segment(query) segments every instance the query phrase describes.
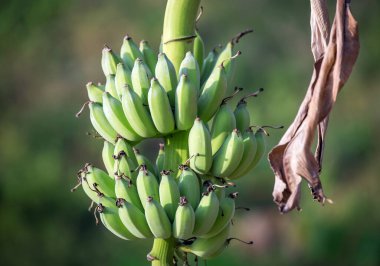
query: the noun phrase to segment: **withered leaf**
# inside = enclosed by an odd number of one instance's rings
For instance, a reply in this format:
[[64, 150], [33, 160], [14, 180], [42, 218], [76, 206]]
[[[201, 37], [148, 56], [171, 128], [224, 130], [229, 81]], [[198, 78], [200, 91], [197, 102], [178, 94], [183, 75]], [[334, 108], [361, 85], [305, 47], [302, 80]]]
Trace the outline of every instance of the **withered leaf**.
[[[325, 28], [328, 23], [328, 16], [323, 17], [325, 23], [320, 23], [321, 14], [312, 7], [311, 25], [312, 29], [312, 51], [315, 59], [313, 75], [305, 97], [294, 120], [278, 144], [270, 152], [268, 158], [275, 175], [275, 181], [273, 193], [273, 197], [281, 212], [287, 212], [295, 208], [300, 209], [300, 186], [303, 178], [307, 181], [314, 199], [322, 203], [327, 199], [324, 195], [321, 182], [319, 177], [321, 170], [325, 136], [329, 119], [329, 114], [336, 100], [338, 94], [350, 75], [357, 58], [359, 50], [358, 28], [357, 23], [351, 13], [349, 3], [344, 0], [338, 0], [335, 15], [330, 34], [326, 34]], [[314, 156], [311, 150], [315, 137], [319, 138]], [[323, 42], [329, 36], [327, 47]], [[319, 7], [326, 8], [323, 4]]]

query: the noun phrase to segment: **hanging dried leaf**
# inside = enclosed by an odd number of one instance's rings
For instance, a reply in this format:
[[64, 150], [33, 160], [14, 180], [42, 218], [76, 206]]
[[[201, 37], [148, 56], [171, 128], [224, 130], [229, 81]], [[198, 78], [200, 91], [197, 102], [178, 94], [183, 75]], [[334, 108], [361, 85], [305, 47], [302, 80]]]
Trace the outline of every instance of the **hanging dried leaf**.
[[[269, 154], [269, 161], [275, 175], [275, 181], [273, 193], [274, 200], [281, 212], [287, 212], [295, 208], [300, 209], [300, 185], [303, 178], [307, 181], [314, 199], [323, 204], [327, 199], [324, 194], [319, 176], [321, 171], [324, 143], [330, 112], [336, 100], [338, 94], [350, 75], [358, 55], [359, 49], [358, 31], [357, 24], [350, 11], [349, 4], [344, 0], [338, 0], [334, 19], [327, 46], [323, 43], [327, 39], [326, 28], [328, 16], [320, 10], [327, 10], [324, 1], [320, 0], [321, 5], [313, 8], [313, 3], [319, 1], [311, 1], [312, 5], [311, 23], [312, 29], [312, 50], [315, 60], [313, 75], [306, 95], [293, 122], [278, 144]], [[316, 131], [318, 139], [317, 149], [314, 156], [311, 151]]]

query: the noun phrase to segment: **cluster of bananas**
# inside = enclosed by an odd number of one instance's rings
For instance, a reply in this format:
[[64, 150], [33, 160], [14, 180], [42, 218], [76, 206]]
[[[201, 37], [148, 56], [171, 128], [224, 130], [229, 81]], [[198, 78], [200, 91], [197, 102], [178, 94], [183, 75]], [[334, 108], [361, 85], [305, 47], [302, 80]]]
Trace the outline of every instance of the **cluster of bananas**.
[[[238, 39], [234, 39], [221, 50], [213, 49], [207, 57], [203, 56], [203, 43], [199, 35], [194, 39], [194, 52], [187, 52], [177, 72], [169, 59], [163, 52], [157, 57], [146, 41], [142, 41], [139, 48], [129, 36], [125, 36], [121, 49], [120, 57], [107, 47], [103, 48], [101, 64], [106, 78], [105, 85], [89, 82], [87, 86], [91, 122], [95, 129], [104, 140], [102, 155], [107, 173], [89, 164], [85, 165], [78, 173], [78, 179], [85, 192], [97, 206], [101, 221], [111, 232], [123, 239], [154, 238], [166, 239], [172, 237], [178, 240], [177, 252], [190, 252], [203, 258], [211, 258], [220, 253], [229, 243], [229, 232], [235, 209], [234, 199], [238, 193], [225, 194], [226, 188], [231, 181], [244, 175], [257, 165], [265, 153], [264, 127], [259, 127], [255, 133], [250, 125], [250, 117], [247, 107], [247, 98], [258, 94], [262, 89], [241, 99], [234, 110], [227, 102], [241, 90], [226, 85], [231, 82], [235, 59], [233, 49]], [[177, 173], [164, 168], [165, 150], [162, 143], [154, 164], [134, 147], [145, 138], [156, 138], [169, 136], [181, 131], [188, 131], [188, 148], [189, 160], [180, 165]]]
[[[203, 258], [210, 258], [221, 252], [226, 245], [231, 222], [235, 212], [235, 204], [236, 192], [225, 196], [225, 186], [219, 185], [222, 181], [215, 179], [206, 181], [203, 185], [198, 175], [187, 165], [180, 165], [179, 170], [179, 175], [176, 179], [170, 171], [163, 170], [157, 175], [159, 165], [154, 164], [137, 150], [132, 148], [125, 139], [119, 138], [114, 145], [106, 141], [104, 142], [103, 157], [108, 173], [89, 164], [85, 165], [77, 174], [83, 189], [90, 199], [98, 204], [96, 209], [104, 226], [120, 238], [128, 240], [150, 238], [159, 238], [166, 239], [172, 236], [179, 240], [178, 252], [191, 252]], [[160, 155], [164, 155], [164, 150], [160, 149]], [[156, 163], [160, 162], [159, 156]]]

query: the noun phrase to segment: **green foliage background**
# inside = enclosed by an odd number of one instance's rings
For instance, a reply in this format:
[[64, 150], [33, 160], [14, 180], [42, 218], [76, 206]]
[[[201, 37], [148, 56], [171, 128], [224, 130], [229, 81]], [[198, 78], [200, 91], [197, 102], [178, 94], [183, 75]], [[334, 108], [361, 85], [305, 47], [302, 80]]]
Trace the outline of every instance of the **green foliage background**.
[[[146, 265], [145, 256], [150, 247], [149, 241], [126, 242], [119, 240], [100, 226], [96, 226], [92, 214], [87, 211], [89, 201], [82, 192], [70, 193], [70, 188], [76, 184], [75, 173], [86, 161], [102, 167], [100, 155], [101, 142], [85, 135], [91, 128], [87, 113], [79, 120], [73, 116], [86, 99], [85, 85], [87, 81], [103, 81], [100, 65], [101, 48], [106, 43], [118, 51], [124, 34], [129, 33], [136, 41], [147, 39], [155, 48], [159, 45], [165, 2], [161, 0], [66, 0], [36, 0], [32, 1], [15, 0], [0, 2], [0, 204], [0, 265]], [[380, 77], [379, 73], [380, 49], [379, 20], [380, 2], [375, 0], [363, 1], [352, 1], [352, 10], [360, 25], [361, 49], [358, 61], [352, 76], [340, 96], [331, 116], [322, 178], [327, 195], [335, 201], [334, 205], [322, 207], [312, 201], [305, 185], [301, 213], [279, 214], [271, 198], [273, 176], [265, 159], [253, 173], [238, 182], [240, 194], [237, 205], [250, 207], [252, 212], [240, 212], [235, 221], [234, 236], [255, 241], [253, 248], [235, 242], [219, 259], [208, 261], [209, 265], [380, 265], [379, 159], [380, 112], [378, 106]], [[252, 100], [249, 104], [254, 124], [290, 124], [305, 93], [312, 70], [312, 58], [310, 50], [309, 10], [308, 1], [291, 0], [287, 1], [242, 0], [230, 1], [206, 0], [202, 3], [205, 11], [198, 26], [209, 50], [219, 43], [224, 43], [240, 31], [252, 27], [256, 31], [242, 40], [238, 47], [243, 53], [238, 62], [236, 85], [252, 90], [262, 86], [267, 90], [257, 99]], [[280, 139], [281, 132], [272, 132], [269, 142], [270, 148]], [[335, 1], [329, 1], [333, 13]]]

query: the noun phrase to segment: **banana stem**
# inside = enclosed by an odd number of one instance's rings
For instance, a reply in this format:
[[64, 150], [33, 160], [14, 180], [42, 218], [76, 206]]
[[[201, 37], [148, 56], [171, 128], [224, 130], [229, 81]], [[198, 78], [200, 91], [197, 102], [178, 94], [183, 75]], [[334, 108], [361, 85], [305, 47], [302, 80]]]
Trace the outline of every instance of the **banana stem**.
[[[163, 47], [163, 51], [171, 61], [178, 73], [181, 62], [185, 56], [186, 52], [193, 50], [193, 40], [195, 37], [195, 27], [196, 19], [200, 4], [200, 0], [168, 0], [165, 13], [162, 39]], [[188, 131], [181, 131], [165, 137], [165, 154], [164, 169], [173, 171], [178, 174], [178, 166], [187, 160], [189, 156], [188, 151]], [[172, 237], [168, 239], [155, 239], [149, 257], [152, 261], [152, 266], [174, 265], [173, 261], [175, 244], [175, 240]]]
[[152, 266], [170, 266], [174, 265], [173, 261], [174, 253], [174, 238], [165, 239], [161, 239], [157, 238], [155, 239], [154, 240], [153, 247], [149, 255], [152, 259]]
[[179, 165], [184, 163], [189, 157], [188, 148], [188, 137], [189, 131], [181, 131], [165, 138], [165, 154], [164, 169], [173, 171], [175, 177], [178, 173], [178, 169]]
[[193, 41], [195, 37], [195, 23], [200, 4], [200, 0], [168, 0], [165, 13], [162, 41], [163, 45], [163, 51], [172, 62], [178, 74], [180, 65], [187, 51], [193, 51]]

